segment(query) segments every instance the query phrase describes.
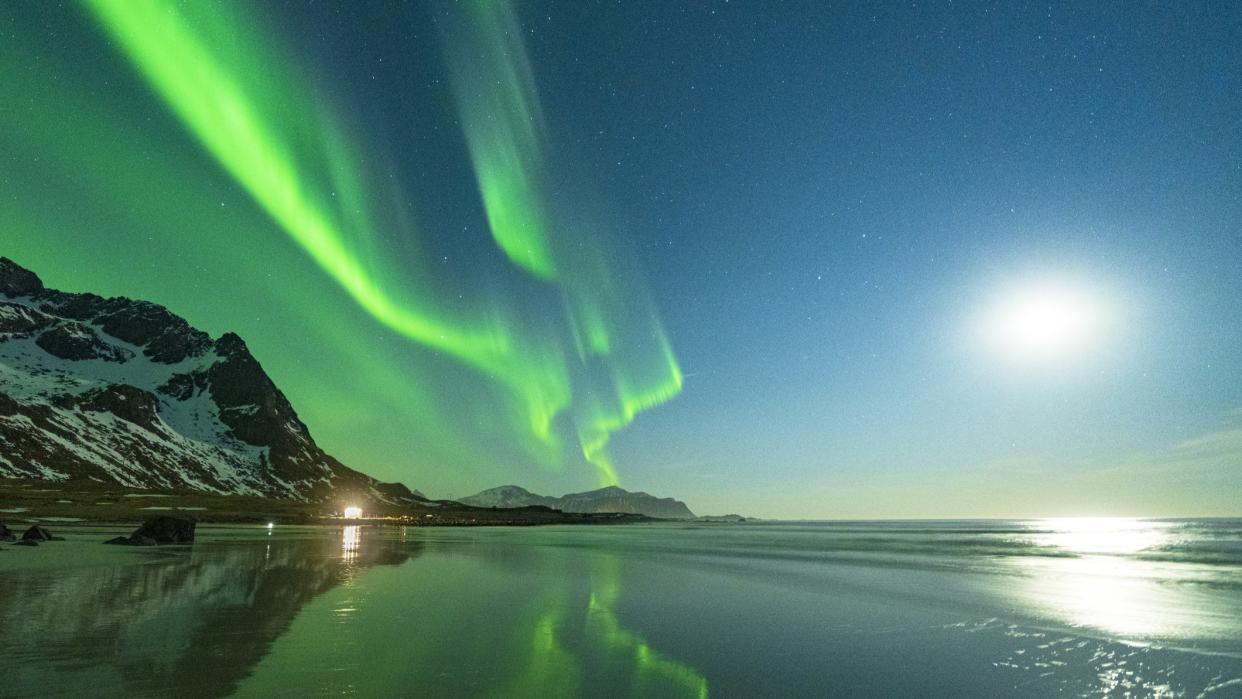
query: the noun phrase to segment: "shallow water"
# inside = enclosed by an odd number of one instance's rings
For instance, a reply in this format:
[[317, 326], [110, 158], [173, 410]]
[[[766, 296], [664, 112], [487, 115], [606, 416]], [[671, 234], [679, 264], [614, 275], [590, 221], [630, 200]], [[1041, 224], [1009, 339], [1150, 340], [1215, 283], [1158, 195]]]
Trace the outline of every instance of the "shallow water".
[[329, 528], [201, 528], [195, 546], [149, 549], [101, 546], [114, 529], [61, 526], [71, 540], [0, 552], [0, 696], [826, 696], [1242, 696], [1242, 520], [1062, 520], [1042, 521], [708, 524], [471, 529]]

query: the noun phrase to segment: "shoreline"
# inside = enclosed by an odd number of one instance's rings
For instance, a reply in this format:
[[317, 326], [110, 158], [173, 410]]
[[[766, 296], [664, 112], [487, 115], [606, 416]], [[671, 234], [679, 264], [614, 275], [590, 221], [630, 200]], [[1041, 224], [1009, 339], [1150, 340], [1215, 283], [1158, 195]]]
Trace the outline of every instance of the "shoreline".
[[[81, 524], [134, 524], [162, 515], [192, 519], [201, 524], [228, 524], [379, 525], [441, 527], [635, 524], [666, 521], [641, 515], [624, 513], [571, 513], [540, 506], [517, 508], [478, 508], [451, 501], [415, 501], [399, 505], [372, 499], [344, 499], [340, 502], [307, 502], [238, 495], [224, 495], [182, 490], [153, 490], [77, 480], [55, 482], [24, 479], [0, 479], [0, 520], [9, 524], [36, 523], [58, 526]], [[366, 516], [347, 519], [337, 514], [349, 506], [360, 506]]]

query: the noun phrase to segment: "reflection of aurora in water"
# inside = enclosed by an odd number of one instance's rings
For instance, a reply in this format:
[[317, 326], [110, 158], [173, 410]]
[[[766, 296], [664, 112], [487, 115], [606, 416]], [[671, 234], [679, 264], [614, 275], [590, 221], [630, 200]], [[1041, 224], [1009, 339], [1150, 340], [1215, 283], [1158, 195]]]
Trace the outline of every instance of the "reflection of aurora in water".
[[492, 545], [490, 533], [412, 530], [401, 533], [382, 528], [368, 528], [360, 535], [345, 528], [337, 532], [344, 556], [367, 556], [369, 548], [408, 541], [427, 557], [417, 564], [394, 569], [342, 570], [341, 585], [308, 607], [237, 692], [238, 696], [269, 696], [296, 681], [325, 694], [348, 693], [379, 696], [399, 694], [414, 681], [423, 696], [567, 697], [588, 695], [686, 697], [697, 699], [709, 695], [705, 675], [652, 642], [640, 630], [623, 625], [620, 614], [625, 566], [620, 557], [604, 551], [585, 556], [557, 548]]
[[577, 610], [550, 598], [545, 605], [549, 610], [535, 624], [529, 670], [505, 693], [514, 696], [582, 696], [585, 688], [581, 686], [584, 668], [593, 665], [626, 669], [625, 676], [612, 678], [612, 689], [618, 693], [636, 696], [694, 697], [701, 699], [709, 696], [707, 679], [692, 667], [671, 658], [651, 647], [641, 635], [622, 626], [615, 611], [620, 593], [620, 570], [616, 557], [604, 554], [591, 562], [591, 592], [585, 614], [585, 633], [573, 643], [563, 642], [561, 629], [568, 625]]
[[599, 639], [615, 653], [623, 657], [634, 659], [636, 691], [643, 695], [683, 696], [704, 698], [708, 696], [708, 685], [706, 679], [691, 667], [668, 657], [653, 648], [638, 634], [621, 626], [614, 609], [620, 592], [618, 564], [615, 557], [606, 557], [598, 561], [588, 612], [588, 626], [594, 637]]
[[[365, 130], [344, 122], [300, 76], [296, 61], [271, 47], [259, 28], [264, 22], [238, 5], [165, 3], [154, 0], [95, 0], [87, 3], [103, 29], [201, 146], [271, 219], [370, 318], [396, 334], [472, 369], [474, 380], [489, 385], [502, 409], [505, 436], [542, 464], [559, 465], [565, 457], [562, 431], [571, 430], [583, 457], [595, 467], [601, 485], [618, 482], [607, 448], [611, 435], [631, 422], [639, 412], [667, 401], [680, 391], [682, 376], [654, 308], [632, 263], [573, 202], [555, 204], [546, 192], [560, 187], [566, 175], [554, 169], [533, 76], [512, 8], [502, 2], [443, 4], [439, 18], [459, 115], [491, 237], [509, 263], [503, 283], [480, 284], [478, 279], [438, 279], [434, 261], [413, 254], [420, 236], [408, 211], [388, 200], [393, 173], [375, 170], [368, 156], [385, 148], [357, 137]], [[402, 241], [403, 255], [387, 255], [392, 237]]]

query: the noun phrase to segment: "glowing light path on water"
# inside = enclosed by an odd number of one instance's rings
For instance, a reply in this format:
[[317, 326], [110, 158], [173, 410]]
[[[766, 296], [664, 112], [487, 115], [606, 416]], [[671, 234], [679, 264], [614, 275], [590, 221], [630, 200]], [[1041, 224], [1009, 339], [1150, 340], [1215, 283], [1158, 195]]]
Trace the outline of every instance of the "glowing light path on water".
[[[557, 465], [563, 449], [555, 423], [559, 415], [569, 415], [585, 458], [596, 466], [601, 484], [618, 482], [607, 447], [611, 435], [629, 424], [637, 413], [671, 399], [681, 389], [681, 373], [641, 281], [615, 264], [616, 252], [598, 231], [568, 230], [575, 213], [555, 210], [543, 193], [549, 174], [535, 80], [511, 9], [503, 3], [469, 3], [451, 7], [445, 44], [467, 144], [492, 238], [519, 273], [550, 287], [549, 300], [533, 307], [483, 293], [462, 304], [415, 260], [389, 260], [381, 269], [361, 251], [378, 249], [379, 229], [400, 217], [384, 209], [370, 184], [381, 176], [364, 168], [366, 149], [351, 141], [351, 133], [287, 59], [274, 51], [259, 29], [263, 18], [246, 15], [240, 7], [203, 3], [168, 3], [155, 0], [91, 0], [88, 5], [99, 23], [196, 140], [298, 246], [373, 319], [402, 336], [471, 367], [485, 380], [497, 382], [513, 400], [503, 408], [511, 433], [540, 463]], [[474, 289], [473, 280], [450, 280], [458, 287]]]

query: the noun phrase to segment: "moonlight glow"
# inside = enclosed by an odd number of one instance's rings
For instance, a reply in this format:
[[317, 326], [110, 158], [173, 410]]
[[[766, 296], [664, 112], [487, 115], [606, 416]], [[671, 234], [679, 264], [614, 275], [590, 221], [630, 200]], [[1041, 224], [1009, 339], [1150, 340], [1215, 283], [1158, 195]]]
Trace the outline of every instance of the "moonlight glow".
[[1086, 350], [1098, 337], [1105, 319], [1102, 302], [1092, 294], [1068, 286], [1048, 284], [1037, 284], [1016, 289], [1002, 296], [994, 305], [984, 324], [986, 333], [991, 344], [1006, 357], [1021, 360], [1040, 361], [1064, 358]]

